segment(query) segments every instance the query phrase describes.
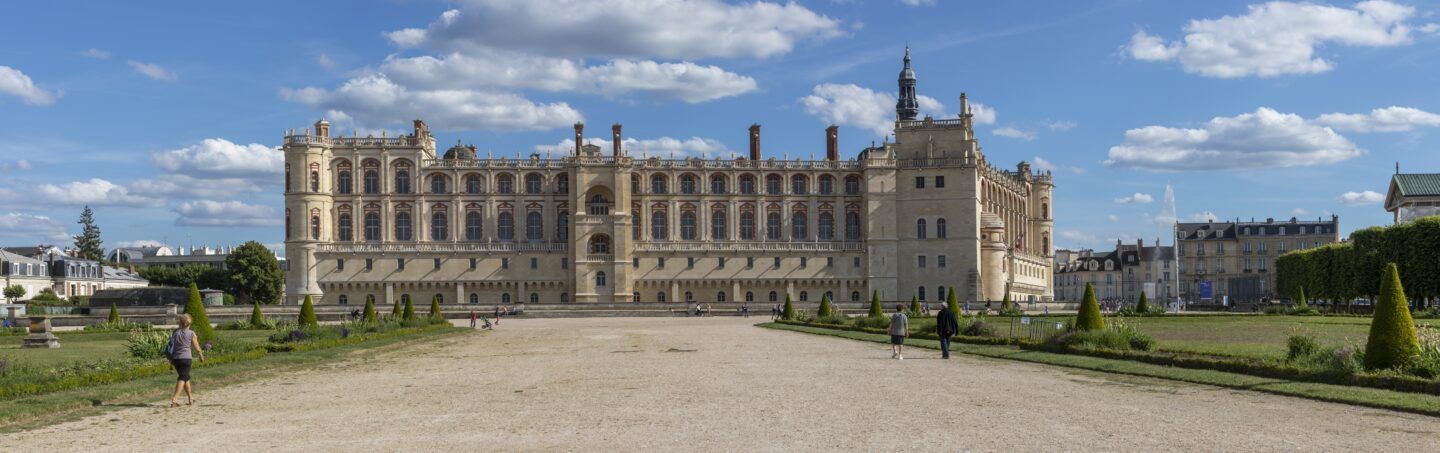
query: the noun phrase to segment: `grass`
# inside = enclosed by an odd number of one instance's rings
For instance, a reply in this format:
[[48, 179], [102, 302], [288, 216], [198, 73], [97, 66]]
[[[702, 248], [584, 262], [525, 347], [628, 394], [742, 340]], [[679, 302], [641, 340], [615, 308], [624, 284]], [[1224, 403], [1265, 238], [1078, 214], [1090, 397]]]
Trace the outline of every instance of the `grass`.
[[[168, 396], [173, 389], [174, 375], [167, 374], [104, 385], [48, 393], [11, 400], [0, 405], [0, 432], [24, 430], [124, 407], [148, 406], [151, 401]], [[433, 339], [469, 331], [469, 329], [429, 329], [413, 334], [382, 338], [334, 347], [282, 353], [267, 354], [260, 358], [197, 368], [194, 372], [196, 389], [202, 399], [204, 393], [220, 386], [304, 369], [337, 359], [349, 358], [357, 354], [392, 346]], [[268, 331], [259, 331], [262, 337]]]
[[[1109, 373], [1156, 378], [1268, 393], [1436, 416], [1440, 416], [1440, 395], [1418, 394], [1370, 388], [1292, 381], [1209, 370], [1172, 367], [1132, 361], [1024, 350], [1014, 346], [995, 346], [952, 343], [951, 351], [998, 359], [1013, 360]], [[760, 327], [837, 337], [886, 344], [889, 339], [884, 335], [764, 322]], [[908, 339], [907, 346], [938, 349], [938, 340]]]
[[[82, 361], [89, 361], [121, 358], [126, 356], [125, 345], [130, 335], [128, 332], [108, 332], [98, 333], [76, 332], [60, 332], [55, 335], [60, 338], [61, 347], [57, 349], [36, 348], [32, 349], [21, 348], [25, 335], [0, 336], [0, 358], [9, 358], [37, 366], [51, 366]], [[263, 343], [270, 332], [263, 331], [226, 331], [219, 334], [224, 337], [255, 344]]]

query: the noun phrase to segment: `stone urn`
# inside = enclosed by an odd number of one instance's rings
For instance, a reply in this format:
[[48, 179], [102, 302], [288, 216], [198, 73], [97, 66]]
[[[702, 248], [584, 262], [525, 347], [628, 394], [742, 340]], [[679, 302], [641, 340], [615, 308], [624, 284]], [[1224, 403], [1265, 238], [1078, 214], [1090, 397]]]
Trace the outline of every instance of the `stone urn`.
[[33, 315], [28, 317], [30, 322], [29, 332], [22, 345], [23, 348], [60, 348], [60, 343], [58, 337], [53, 334], [50, 317], [42, 315]]

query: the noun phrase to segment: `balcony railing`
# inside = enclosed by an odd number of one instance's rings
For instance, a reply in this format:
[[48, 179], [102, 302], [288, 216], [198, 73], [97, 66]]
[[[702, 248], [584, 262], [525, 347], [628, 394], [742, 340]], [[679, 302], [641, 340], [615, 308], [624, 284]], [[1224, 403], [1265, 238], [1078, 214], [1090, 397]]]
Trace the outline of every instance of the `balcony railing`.
[[834, 252], [863, 250], [863, 243], [855, 242], [639, 242], [635, 244], [636, 251], [649, 252], [674, 251], [685, 252], [693, 251], [697, 252], [720, 251], [728, 252], [801, 251], [829, 251]]
[[340, 243], [320, 244], [317, 248], [317, 252], [328, 253], [431, 253], [484, 252], [562, 252], [568, 250], [569, 243], [490, 242], [482, 243]]
[[344, 146], [419, 146], [419, 141], [413, 137], [329, 137], [310, 135], [292, 135], [285, 137], [285, 144], [326, 144]]

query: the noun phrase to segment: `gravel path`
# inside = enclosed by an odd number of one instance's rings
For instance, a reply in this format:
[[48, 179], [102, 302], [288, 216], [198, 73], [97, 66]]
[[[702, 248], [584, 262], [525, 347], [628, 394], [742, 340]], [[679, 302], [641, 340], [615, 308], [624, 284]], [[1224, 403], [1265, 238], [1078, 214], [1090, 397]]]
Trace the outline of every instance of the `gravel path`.
[[891, 360], [885, 345], [751, 327], [761, 318], [623, 318], [505, 320], [499, 330], [456, 337], [215, 390], [205, 389], [203, 370], [196, 374], [202, 404], [192, 408], [131, 408], [4, 437], [3, 445], [24, 446], [27, 451], [127, 450], [248, 451], [263, 449], [322, 451], [555, 451], [559, 450], [650, 451], [912, 450], [945, 451], [1427, 451], [1440, 444], [1440, 419], [1372, 409], [1148, 379], [1074, 372], [1062, 368], [962, 356], [943, 362], [935, 351], [915, 350], [903, 361]]

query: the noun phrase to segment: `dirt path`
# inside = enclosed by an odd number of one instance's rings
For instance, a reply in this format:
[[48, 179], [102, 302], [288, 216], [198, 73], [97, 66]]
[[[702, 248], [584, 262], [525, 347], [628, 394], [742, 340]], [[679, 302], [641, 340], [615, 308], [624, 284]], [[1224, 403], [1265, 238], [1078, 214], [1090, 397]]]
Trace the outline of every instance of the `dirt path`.
[[3, 445], [24, 445], [27, 451], [128, 450], [251, 451], [261, 449], [322, 451], [555, 450], [748, 451], [755, 450], [1106, 451], [1424, 451], [1440, 444], [1440, 419], [1299, 399], [1144, 379], [1077, 373], [1062, 368], [965, 357], [942, 362], [934, 351], [916, 350], [903, 361], [891, 360], [884, 345], [756, 328], [739, 318], [505, 320], [500, 330], [432, 342], [389, 353], [211, 391], [204, 388], [203, 370], [197, 377], [202, 404], [189, 409], [133, 408], [23, 433], [4, 435]]

